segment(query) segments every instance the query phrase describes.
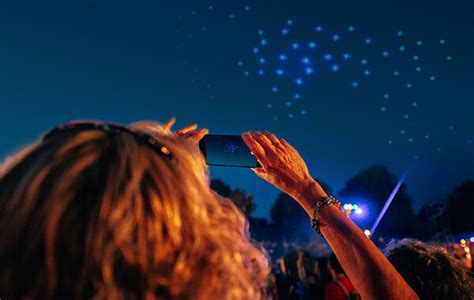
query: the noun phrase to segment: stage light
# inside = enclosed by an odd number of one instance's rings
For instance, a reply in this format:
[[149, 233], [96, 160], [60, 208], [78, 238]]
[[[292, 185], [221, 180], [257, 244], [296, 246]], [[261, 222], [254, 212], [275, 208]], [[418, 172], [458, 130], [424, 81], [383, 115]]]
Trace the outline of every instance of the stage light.
[[471, 236], [470, 241], [474, 243], [474, 237], [472, 237]]
[[371, 233], [370, 230], [366, 229], [365, 231], [364, 229], [364, 234], [368, 237], [370, 237]]
[[361, 213], [362, 215], [363, 211], [361, 208], [357, 208], [355, 211], [355, 213], [360, 215]]

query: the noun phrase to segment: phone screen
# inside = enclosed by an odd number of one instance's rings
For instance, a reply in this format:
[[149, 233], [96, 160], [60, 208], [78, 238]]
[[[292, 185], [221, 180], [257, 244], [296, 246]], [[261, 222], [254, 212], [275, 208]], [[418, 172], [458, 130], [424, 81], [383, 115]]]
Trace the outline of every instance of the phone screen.
[[244, 167], [251, 168], [259, 166], [256, 159], [240, 136], [236, 135], [206, 135], [200, 142], [200, 148], [206, 159], [207, 164], [213, 166], [221, 166]]

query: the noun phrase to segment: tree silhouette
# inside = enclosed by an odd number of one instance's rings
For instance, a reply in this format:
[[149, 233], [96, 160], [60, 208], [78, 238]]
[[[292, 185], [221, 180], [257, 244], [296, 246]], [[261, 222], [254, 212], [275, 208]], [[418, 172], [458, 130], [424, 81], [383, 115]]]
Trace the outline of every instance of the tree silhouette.
[[[397, 179], [386, 167], [380, 166], [372, 166], [360, 172], [350, 179], [340, 193], [342, 202], [353, 199], [364, 199], [369, 208], [369, 212], [365, 219], [361, 220], [360, 224], [367, 228], [373, 225], [378, 215], [397, 183]], [[413, 212], [411, 204], [411, 198], [406, 191], [406, 186], [402, 184], [391, 205], [379, 225], [375, 234], [378, 236], [397, 236], [399, 237], [406, 236], [411, 234], [411, 227], [413, 220]]]
[[248, 218], [254, 210], [255, 210], [256, 206], [253, 200], [253, 195], [248, 194], [244, 191], [240, 189], [236, 189], [232, 190], [226, 183], [219, 179], [212, 179], [211, 182], [210, 187], [221, 196], [229, 198]]
[[454, 234], [474, 232], [474, 180], [467, 180], [459, 186], [454, 189], [451, 193], [448, 198], [447, 207], [447, 213], [451, 229]]
[[280, 193], [271, 208], [271, 218], [272, 224], [278, 234], [278, 238], [282, 240], [302, 242], [307, 240], [314, 233], [311, 229], [308, 216], [304, 210], [296, 201], [286, 194]]

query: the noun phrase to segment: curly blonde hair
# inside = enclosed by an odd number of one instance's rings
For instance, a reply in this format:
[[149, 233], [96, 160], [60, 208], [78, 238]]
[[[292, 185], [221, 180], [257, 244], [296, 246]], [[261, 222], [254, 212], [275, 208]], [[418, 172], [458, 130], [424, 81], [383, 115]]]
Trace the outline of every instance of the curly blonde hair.
[[202, 158], [198, 150], [185, 139], [172, 135], [157, 134], [159, 126], [151, 123], [131, 125], [130, 130], [151, 132], [173, 154], [172, 158], [158, 155], [154, 149], [130, 133], [93, 130], [63, 133], [36, 143], [4, 165], [0, 174], [0, 294], [7, 299], [32, 298], [61, 299], [65, 298], [124, 299], [257, 299], [265, 297], [265, 285], [269, 270], [268, 262], [263, 252], [249, 241], [245, 218], [230, 200], [219, 198], [208, 186]]

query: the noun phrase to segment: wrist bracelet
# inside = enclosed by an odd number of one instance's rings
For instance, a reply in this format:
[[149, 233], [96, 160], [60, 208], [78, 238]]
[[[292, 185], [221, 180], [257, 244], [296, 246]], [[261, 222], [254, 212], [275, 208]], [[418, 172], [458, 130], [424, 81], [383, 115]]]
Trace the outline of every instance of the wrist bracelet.
[[320, 235], [322, 236], [320, 229], [320, 219], [319, 212], [320, 208], [324, 205], [333, 205], [340, 209], [341, 209], [341, 204], [338, 200], [333, 197], [328, 195], [322, 199], [318, 200], [315, 205], [313, 209], [313, 216], [310, 221], [311, 221], [311, 225], [312, 229]]

